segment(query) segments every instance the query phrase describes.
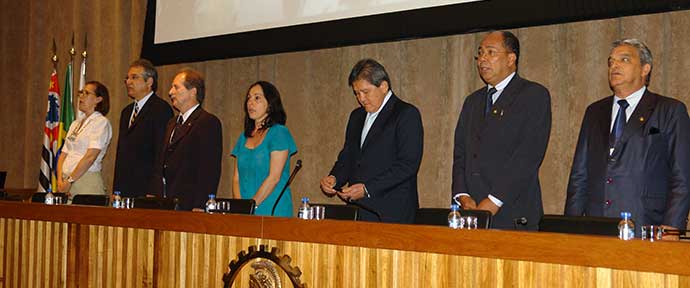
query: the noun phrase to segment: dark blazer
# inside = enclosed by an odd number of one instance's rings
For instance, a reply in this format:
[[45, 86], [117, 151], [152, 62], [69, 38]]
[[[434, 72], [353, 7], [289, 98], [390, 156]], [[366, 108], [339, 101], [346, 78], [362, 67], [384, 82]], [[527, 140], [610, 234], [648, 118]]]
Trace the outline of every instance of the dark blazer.
[[[362, 130], [367, 113], [362, 107], [355, 109], [350, 115], [347, 127], [344, 146], [330, 174], [336, 177], [337, 183], [335, 187], [341, 187], [346, 184], [364, 183], [371, 197], [363, 198], [354, 202], [380, 213], [382, 222], [413, 223], [416, 210], [418, 206], [417, 176], [423, 152], [423, 130], [421, 116], [417, 108], [392, 95], [377, 117], [369, 131], [361, 149], [360, 142]], [[378, 216], [360, 208], [360, 219], [367, 221], [379, 221]]]
[[582, 123], [567, 190], [567, 198], [565, 208], [565, 215], [579, 215], [619, 217], [622, 211], [630, 212], [637, 226], [663, 224], [685, 229], [690, 205], [689, 193], [690, 167], [690, 122], [686, 108], [682, 102], [656, 94], [646, 90], [626, 125], [619, 141], [614, 148], [614, 153], [609, 156], [609, 141], [613, 96], [605, 98], [590, 105], [587, 109]]
[[169, 104], [160, 98], [155, 93], [150, 96], [145, 105], [141, 108], [133, 125], [129, 127], [130, 118], [134, 107], [134, 102], [128, 105], [121, 111], [113, 187], [113, 191], [121, 191], [123, 197], [141, 197], [149, 193], [151, 179], [154, 174], [154, 167], [158, 161], [157, 157], [162, 147], [166, 126], [173, 113]]
[[[550, 94], [547, 89], [540, 84], [523, 79], [516, 74], [500, 95], [489, 114], [485, 116], [487, 88], [483, 87], [466, 98], [455, 131], [452, 191], [453, 195], [460, 193], [468, 193], [478, 204], [490, 194], [502, 201], [503, 205], [493, 218], [492, 227], [502, 229], [520, 229], [537, 230], [543, 211], [541, 192], [539, 178], [539, 169], [544, 157], [550, 134], [551, 120]], [[517, 225], [516, 220], [524, 217], [527, 221], [526, 225]]]
[[[179, 209], [184, 210], [190, 210], [194, 208], [203, 208], [210, 194], [216, 194], [221, 172], [222, 142], [222, 132], [221, 123], [217, 117], [207, 112], [200, 105], [177, 130], [170, 141], [171, 136], [176, 124], [176, 117], [171, 119], [168, 123], [163, 146], [160, 152], [160, 161], [154, 182], [155, 189], [158, 195], [179, 199]], [[163, 176], [165, 180], [165, 186], [163, 182]]]

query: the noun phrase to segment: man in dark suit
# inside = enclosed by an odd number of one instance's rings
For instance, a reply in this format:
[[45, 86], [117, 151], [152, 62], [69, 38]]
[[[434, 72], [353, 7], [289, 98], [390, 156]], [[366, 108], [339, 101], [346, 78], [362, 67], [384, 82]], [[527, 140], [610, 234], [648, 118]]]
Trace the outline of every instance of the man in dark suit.
[[197, 71], [190, 69], [184, 69], [174, 77], [169, 94], [173, 105], [179, 112], [178, 116], [170, 120], [167, 126], [156, 177], [154, 178], [157, 194], [166, 197], [179, 198], [179, 210], [191, 210], [195, 208], [203, 208], [209, 194], [216, 194], [221, 172], [222, 142], [222, 132], [221, 123], [217, 117], [207, 112], [200, 106], [203, 102], [205, 94], [205, 88], [203, 76]]
[[[412, 223], [418, 206], [417, 176], [423, 152], [423, 130], [421, 116], [417, 108], [395, 96], [390, 88], [390, 78], [382, 65], [371, 59], [362, 59], [353, 67], [348, 80], [361, 107], [357, 108], [350, 114], [345, 137], [345, 143], [329, 175], [322, 179], [320, 185], [323, 192], [329, 195], [337, 195], [342, 199], [360, 207], [360, 220], [372, 221]], [[345, 184], [350, 186], [341, 189]]]
[[113, 187], [113, 191], [120, 191], [123, 197], [142, 197], [149, 193], [150, 185], [154, 172], [154, 167], [158, 161], [157, 157], [162, 146], [166, 125], [173, 114], [169, 104], [157, 96], [157, 72], [155, 68], [148, 60], [140, 59], [131, 64], [125, 80], [128, 96], [135, 100], [121, 111]]
[[615, 41], [608, 59], [608, 81], [614, 94], [592, 104], [587, 108], [581, 128], [568, 185], [565, 214], [577, 216], [583, 215], [594, 216], [619, 217], [621, 212], [630, 212], [637, 226], [646, 225], [665, 225], [685, 230], [690, 203], [689, 193], [690, 185], [690, 122], [685, 105], [680, 101], [653, 93], [647, 89], [652, 69], [652, 56], [648, 48], [641, 41], [634, 39]]
[[551, 119], [550, 95], [547, 89], [540, 84], [523, 79], [517, 73], [519, 54], [519, 41], [512, 33], [505, 31], [497, 31], [488, 34], [480, 44], [476, 58], [478, 71], [481, 78], [487, 85], [468, 96], [464, 102], [455, 132], [452, 190], [453, 198], [465, 209], [478, 209], [490, 211], [493, 215], [492, 227], [502, 229], [517, 229], [536, 230], [543, 213], [540, 184], [538, 175], [540, 166], [544, 157], [550, 133]]

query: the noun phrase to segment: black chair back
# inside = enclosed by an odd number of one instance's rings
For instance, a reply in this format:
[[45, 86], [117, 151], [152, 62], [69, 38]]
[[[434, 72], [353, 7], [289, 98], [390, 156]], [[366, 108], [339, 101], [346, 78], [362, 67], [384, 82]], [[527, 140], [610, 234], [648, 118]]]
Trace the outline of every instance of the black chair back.
[[5, 186], [6, 179], [7, 173], [6, 171], [0, 171], [0, 190], [4, 190]]
[[[420, 208], [416, 210], [415, 224], [444, 226], [448, 226], [448, 215], [450, 212], [450, 208]], [[477, 217], [477, 227], [479, 228], [488, 229], [491, 224], [491, 214], [489, 211], [481, 210], [461, 210], [459, 211], [462, 216], [472, 216]]]
[[616, 218], [603, 217], [581, 216], [548, 215], [544, 215], [541, 220], [539, 226], [539, 231], [548, 232], [553, 232], [575, 234], [588, 234], [597, 235], [618, 236], [618, 228], [617, 226], [620, 219]]
[[223, 198], [217, 198], [215, 202], [227, 202], [229, 209], [218, 209], [210, 212], [227, 213], [240, 214], [253, 215], [255, 211], [256, 203], [253, 199], [245, 199]]
[[176, 210], [178, 202], [178, 198], [171, 198], [149, 197], [140, 197], [134, 199], [134, 208], [147, 209], [170, 210]]
[[360, 208], [356, 206], [352, 205], [332, 204], [310, 203], [310, 206], [324, 206], [325, 208], [324, 219], [341, 220], [354, 220], [354, 221], [358, 220], [358, 212]]
[[[31, 202], [36, 203], [44, 203], [45, 201], [45, 197], [47, 194], [47, 192], [37, 192], [33, 194], [31, 198]], [[62, 204], [66, 204], [67, 202], [67, 197], [66, 193], [51, 193], [56, 197], [61, 197], [62, 201], [61, 205]]]
[[72, 200], [72, 204], [80, 205], [101, 206], [108, 206], [109, 202], [109, 196], [107, 195], [98, 195], [82, 194], [78, 194], [80, 195], [75, 195]]

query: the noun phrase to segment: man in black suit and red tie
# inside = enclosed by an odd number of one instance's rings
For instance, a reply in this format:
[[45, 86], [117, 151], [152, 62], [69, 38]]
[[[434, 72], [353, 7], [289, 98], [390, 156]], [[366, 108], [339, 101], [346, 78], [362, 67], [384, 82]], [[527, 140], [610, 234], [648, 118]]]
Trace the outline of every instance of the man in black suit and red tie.
[[132, 63], [125, 78], [125, 82], [128, 96], [135, 101], [127, 106], [121, 111], [113, 187], [113, 191], [120, 191], [123, 197], [142, 197], [149, 193], [151, 181], [154, 173], [154, 168], [158, 161], [157, 157], [162, 147], [166, 126], [173, 114], [169, 104], [156, 95], [158, 74], [152, 63], [142, 58]]
[[506, 229], [537, 230], [543, 211], [539, 177], [539, 169], [544, 157], [550, 134], [551, 120], [550, 94], [546, 88], [539, 84], [522, 78], [517, 74], [519, 55], [519, 41], [512, 33], [505, 31], [495, 31], [485, 36], [479, 47], [476, 57], [477, 68], [481, 78], [487, 85], [471, 94], [465, 99], [455, 132], [455, 139], [452, 188], [453, 199], [461, 204], [463, 209], [477, 209], [490, 211], [493, 215], [492, 228]]
[[205, 86], [203, 76], [197, 71], [190, 69], [183, 69], [174, 78], [169, 94], [173, 105], [180, 114], [169, 121], [160, 153], [160, 162], [154, 182], [156, 194], [168, 198], [179, 198], [179, 210], [191, 210], [195, 208], [203, 208], [209, 194], [216, 194], [221, 172], [222, 142], [222, 132], [221, 123], [217, 117], [207, 112], [201, 107], [205, 94]]
[[390, 88], [390, 79], [384, 67], [373, 59], [362, 59], [352, 68], [348, 81], [360, 106], [350, 114], [345, 137], [345, 143], [329, 175], [323, 178], [320, 183], [322, 191], [329, 195], [337, 195], [344, 200], [360, 206], [359, 220], [407, 223], [413, 223], [418, 204], [417, 177], [423, 150], [423, 130], [421, 116], [417, 108], [397, 97]]
[[631, 212], [637, 228], [643, 225], [664, 225], [685, 230], [690, 206], [690, 123], [686, 107], [682, 102], [653, 93], [648, 88], [653, 65], [651, 53], [645, 44], [636, 39], [624, 39], [614, 43], [608, 59], [608, 81], [614, 94], [590, 105], [585, 113], [574, 158], [567, 191], [565, 214], [577, 216], [584, 215], [593, 216], [620, 217], [620, 212]]

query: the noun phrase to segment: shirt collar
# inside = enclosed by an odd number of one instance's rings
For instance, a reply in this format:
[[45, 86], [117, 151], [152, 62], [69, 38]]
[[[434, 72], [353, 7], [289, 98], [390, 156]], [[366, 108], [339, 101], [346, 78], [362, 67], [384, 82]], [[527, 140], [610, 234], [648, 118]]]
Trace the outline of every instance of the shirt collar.
[[498, 83], [495, 87], [489, 84], [486, 86], [488, 86], [487, 89], [496, 88], [496, 90], [501, 91], [505, 88], [516, 74], [516, 72], [512, 72], [512, 73], [505, 78], [505, 79]]
[[392, 95], [392, 90], [389, 90], [384, 99], [381, 105], [377, 111], [372, 113], [367, 113], [367, 116], [371, 116], [379, 114], [379, 113], [383, 108], [391, 97]]
[[197, 104], [184, 113], [181, 114], [181, 115], [183, 119], [183, 123], [185, 123], [189, 117], [200, 105], [201, 104]]
[[144, 97], [138, 101], [135, 100], [135, 103], [137, 103], [138, 109], [141, 110], [142, 108], [146, 103], [151, 96], [152, 94], [153, 96], [153, 91], [149, 93]]
[[640, 101], [642, 97], [646, 90], [646, 86], [643, 86], [643, 87], [633, 93], [625, 98], [621, 98], [614, 94], [614, 103], [612, 104], [616, 104], [619, 100], [623, 100], [623, 99], [627, 101], [629, 105], [629, 107], [636, 107], [636, 106]]

